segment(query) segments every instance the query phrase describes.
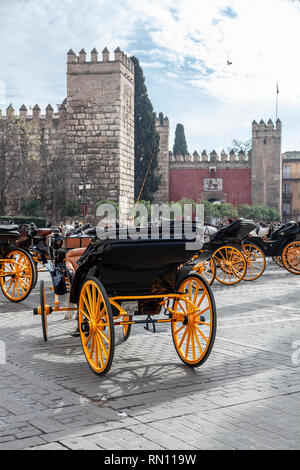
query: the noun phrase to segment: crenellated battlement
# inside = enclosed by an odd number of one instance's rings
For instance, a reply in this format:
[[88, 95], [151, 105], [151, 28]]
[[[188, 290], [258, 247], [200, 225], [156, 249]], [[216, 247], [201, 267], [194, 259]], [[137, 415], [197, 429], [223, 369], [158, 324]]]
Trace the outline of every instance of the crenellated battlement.
[[99, 60], [98, 51], [94, 47], [90, 54], [90, 61], [87, 60], [87, 55], [84, 49], [81, 49], [77, 56], [71, 48], [67, 54], [67, 68], [68, 74], [92, 74], [122, 72], [132, 83], [134, 79], [134, 65], [130, 58], [118, 47], [114, 50], [114, 59], [110, 61], [110, 53], [106, 46], [102, 52], [102, 60]]
[[281, 135], [281, 129], [282, 127], [280, 119], [276, 119], [275, 126], [271, 119], [270, 118], [266, 124], [262, 118], [259, 123], [259, 124], [254, 120], [252, 123], [252, 137], [261, 137], [262, 135], [269, 136], [277, 136]]
[[246, 168], [250, 167], [251, 161], [251, 150], [246, 154], [241, 149], [237, 154], [233, 149], [227, 154], [224, 149], [220, 153], [220, 155], [214, 150], [208, 154], [205, 149], [200, 154], [195, 150], [192, 155], [188, 154], [184, 155], [180, 154], [175, 155], [171, 152], [169, 152], [169, 162], [171, 168], [189, 166], [187, 167], [202, 168], [208, 168], [213, 164], [220, 168], [236, 168], [241, 167]]
[[17, 115], [12, 105], [9, 105], [4, 116], [0, 109], [0, 119], [4, 120], [13, 119], [26, 122], [32, 122], [40, 125], [41, 126], [45, 125], [48, 127], [54, 126], [55, 127], [59, 124], [65, 124], [66, 114], [66, 108], [65, 104], [60, 104], [58, 112], [54, 112], [53, 108], [49, 103], [45, 110], [45, 114], [41, 114], [41, 110], [37, 103], [32, 109], [30, 106], [29, 110], [24, 104], [19, 108], [19, 112]]

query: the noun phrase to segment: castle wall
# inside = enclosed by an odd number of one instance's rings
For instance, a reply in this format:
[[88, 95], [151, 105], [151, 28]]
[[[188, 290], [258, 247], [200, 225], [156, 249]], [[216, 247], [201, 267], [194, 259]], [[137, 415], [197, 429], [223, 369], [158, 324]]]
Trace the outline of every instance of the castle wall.
[[[65, 149], [64, 145], [65, 131], [65, 117], [63, 112], [55, 113], [49, 104], [43, 116], [38, 105], [33, 108], [31, 115], [23, 104], [17, 115], [11, 106], [7, 109], [5, 117], [0, 116], [0, 120], [1, 162], [5, 160], [5, 164], [1, 171], [3, 172], [1, 186], [5, 186], [4, 195], [5, 205], [4, 212], [8, 215], [15, 215], [19, 213], [22, 202], [29, 200], [40, 199], [43, 211], [51, 216], [56, 204], [61, 206], [64, 202], [64, 186], [63, 182]], [[53, 169], [59, 169], [59, 188]]]
[[87, 194], [91, 199], [92, 206], [101, 199], [110, 199], [118, 201], [120, 196], [126, 196], [129, 203], [133, 203], [134, 193], [134, 65], [118, 47], [115, 52], [113, 61], [109, 60], [109, 53], [106, 48], [103, 52], [102, 61], [98, 61], [98, 54], [96, 50], [92, 50], [91, 61], [87, 63], [85, 51], [81, 51], [78, 58], [71, 50], [68, 54], [67, 76], [66, 131], [66, 151], [68, 163], [68, 178], [67, 193], [70, 198], [78, 193], [78, 185], [80, 181], [90, 181], [91, 187]]
[[[61, 206], [70, 200], [77, 200], [80, 196], [91, 201], [90, 212], [94, 213], [95, 205], [100, 199], [112, 199], [119, 203], [119, 198], [126, 199], [127, 203], [123, 209], [134, 201], [134, 66], [130, 59], [118, 48], [114, 51], [114, 59], [110, 61], [109, 52], [106, 47], [102, 52], [102, 60], [98, 60], [98, 52], [94, 48], [88, 62], [84, 49], [80, 51], [78, 57], [71, 49], [68, 54], [67, 69], [67, 97], [60, 106], [57, 114], [49, 104], [43, 116], [37, 104], [30, 115], [23, 104], [17, 116], [11, 106], [3, 118], [0, 111], [0, 136], [1, 148], [0, 169], [3, 174], [0, 178], [0, 200], [1, 212], [11, 215], [19, 213], [23, 201], [39, 199], [44, 213], [51, 217], [54, 211], [55, 218], [59, 217]], [[91, 188], [84, 190], [84, 194], [80, 193], [79, 183], [89, 183]]]
[[197, 201], [206, 200], [215, 200], [231, 203], [236, 206], [241, 204], [264, 205], [275, 207], [281, 214], [282, 184], [281, 139], [281, 123], [278, 119], [275, 127], [270, 119], [266, 125], [263, 120], [258, 124], [254, 121], [252, 125], [252, 148], [247, 157], [241, 150], [237, 156], [232, 149], [228, 156], [224, 150], [218, 155], [214, 150], [208, 156], [205, 150], [200, 156], [196, 151], [191, 155], [174, 155], [169, 152], [169, 200], [176, 201], [184, 197]]
[[281, 121], [278, 119], [275, 127], [270, 119], [266, 125], [262, 119], [258, 125], [254, 120], [252, 126], [252, 163], [251, 167], [252, 173], [252, 204], [258, 204], [267, 205], [276, 208], [281, 214], [282, 198], [282, 172], [281, 149]]
[[162, 177], [160, 185], [158, 190], [155, 195], [155, 202], [160, 203], [169, 201], [169, 121], [167, 117], [164, 117], [162, 123], [161, 123], [159, 119], [156, 119], [156, 130], [160, 137], [159, 148], [160, 148], [158, 156], [158, 170]]

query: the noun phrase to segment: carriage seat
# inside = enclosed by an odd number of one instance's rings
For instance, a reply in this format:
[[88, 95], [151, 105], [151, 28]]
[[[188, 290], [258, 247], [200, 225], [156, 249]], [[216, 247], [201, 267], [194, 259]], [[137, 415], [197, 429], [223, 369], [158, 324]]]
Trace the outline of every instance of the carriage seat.
[[37, 235], [41, 237], [45, 237], [51, 234], [52, 234], [53, 231], [52, 228], [38, 228], [37, 231]]
[[82, 255], [86, 249], [86, 247], [82, 247], [84, 248], [76, 248], [68, 251], [66, 255], [66, 266], [69, 271], [74, 272], [77, 270], [78, 266], [77, 262], [78, 260]]

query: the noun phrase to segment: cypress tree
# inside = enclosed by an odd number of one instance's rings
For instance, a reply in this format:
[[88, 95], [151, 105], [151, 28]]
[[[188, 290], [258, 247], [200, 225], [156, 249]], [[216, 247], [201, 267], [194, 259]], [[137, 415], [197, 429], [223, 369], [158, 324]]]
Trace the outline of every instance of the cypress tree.
[[175, 139], [173, 149], [173, 155], [176, 155], [180, 153], [184, 156], [188, 153], [187, 149], [187, 145], [185, 135], [184, 127], [182, 124], [178, 123], [176, 127], [175, 134]]
[[[147, 172], [147, 175], [140, 199], [146, 201], [153, 201], [153, 195], [157, 190], [161, 181], [161, 177], [158, 172], [158, 160], [157, 156], [159, 151], [159, 136], [155, 128], [156, 115], [151, 102], [148, 96], [144, 75], [138, 59], [132, 55], [131, 59], [134, 64], [135, 79], [134, 96], [134, 102], [135, 110], [134, 114], [135, 124], [135, 147], [134, 151], [135, 157], [135, 198], [136, 200], [142, 187]], [[151, 161], [150, 168], [148, 167]]]

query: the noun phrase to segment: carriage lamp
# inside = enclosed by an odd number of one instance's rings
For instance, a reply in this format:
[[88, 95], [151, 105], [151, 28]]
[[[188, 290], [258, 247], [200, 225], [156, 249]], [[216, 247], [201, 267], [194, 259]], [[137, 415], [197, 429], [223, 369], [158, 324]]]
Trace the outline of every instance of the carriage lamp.
[[78, 185], [80, 195], [78, 197], [78, 201], [81, 206], [81, 214], [84, 218], [88, 213], [90, 204], [91, 204], [91, 200], [90, 198], [86, 196], [86, 191], [91, 189], [91, 185], [89, 181], [80, 181]]

